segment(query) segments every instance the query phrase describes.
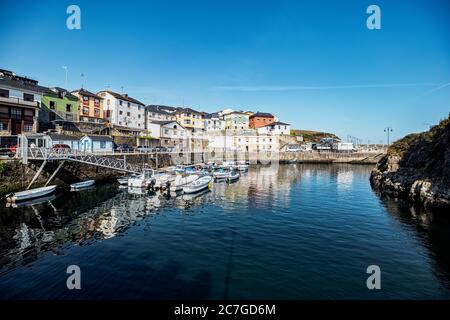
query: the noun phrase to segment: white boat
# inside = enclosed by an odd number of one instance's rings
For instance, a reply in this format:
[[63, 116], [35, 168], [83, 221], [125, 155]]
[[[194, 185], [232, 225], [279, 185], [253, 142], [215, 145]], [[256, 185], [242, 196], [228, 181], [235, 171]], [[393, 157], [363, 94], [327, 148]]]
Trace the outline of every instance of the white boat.
[[211, 186], [212, 178], [211, 176], [204, 176], [188, 184], [183, 187], [183, 191], [185, 194], [189, 194], [198, 192], [206, 189], [210, 187]]
[[27, 200], [42, 197], [50, 194], [54, 192], [57, 186], [56, 185], [52, 185], [52, 186], [43, 187], [32, 189], [27, 190], [10, 194], [6, 196], [6, 200], [9, 202], [15, 202]]
[[141, 175], [134, 177], [130, 177], [128, 180], [128, 186], [130, 187], [145, 188], [149, 187], [150, 184], [155, 182], [155, 177], [154, 179], [155, 174], [153, 169], [144, 169], [143, 173]]
[[117, 178], [117, 182], [121, 185], [128, 185], [128, 183], [129, 177], [123, 177], [121, 178]]
[[214, 179], [218, 180], [221, 179], [226, 179], [229, 175], [229, 171], [222, 168], [213, 173], [213, 175]]
[[231, 170], [229, 173], [228, 177], [226, 179], [227, 182], [230, 182], [238, 180], [240, 176], [239, 172], [236, 170]]
[[77, 183], [71, 184], [70, 186], [72, 190], [77, 190], [89, 187], [95, 184], [95, 180], [88, 180]]
[[191, 183], [199, 178], [199, 176], [197, 175], [186, 175], [188, 176], [177, 175], [174, 181], [171, 185], [170, 187], [170, 191], [175, 192], [183, 190], [183, 187]]
[[168, 183], [172, 184], [175, 181], [176, 177], [175, 175], [171, 174], [159, 174], [155, 176], [155, 182], [154, 187], [157, 188], [163, 187], [164, 189]]

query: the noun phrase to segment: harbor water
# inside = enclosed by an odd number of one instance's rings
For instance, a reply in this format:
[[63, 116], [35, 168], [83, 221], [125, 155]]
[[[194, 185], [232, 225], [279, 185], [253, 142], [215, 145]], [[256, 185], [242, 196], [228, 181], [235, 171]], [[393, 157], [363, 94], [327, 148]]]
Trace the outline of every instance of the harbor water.
[[[370, 188], [369, 179], [371, 165], [288, 164], [290, 165], [254, 166], [235, 183], [215, 182], [211, 190], [195, 195], [168, 196], [121, 188], [117, 184], [104, 185], [78, 192], [60, 192], [49, 198], [11, 208], [1, 207], [0, 214], [0, 299], [7, 299], [302, 299], [427, 299], [450, 298], [450, 224], [442, 218], [412, 213], [402, 202], [380, 197]], [[66, 271], [69, 265], [78, 265], [81, 271], [81, 290], [68, 290], [66, 284], [69, 275]], [[369, 265], [378, 265], [381, 271], [381, 290], [369, 290], [366, 284]]]

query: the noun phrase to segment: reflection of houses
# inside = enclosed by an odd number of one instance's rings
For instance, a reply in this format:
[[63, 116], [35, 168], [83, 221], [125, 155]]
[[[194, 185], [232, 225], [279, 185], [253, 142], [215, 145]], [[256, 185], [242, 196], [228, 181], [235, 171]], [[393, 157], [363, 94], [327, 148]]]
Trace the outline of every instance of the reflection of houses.
[[112, 152], [113, 150], [113, 142], [111, 138], [107, 136], [103, 136], [97, 135], [99, 136], [91, 135], [87, 135], [80, 139], [79, 149], [86, 152]]
[[73, 91], [72, 94], [78, 97], [79, 101], [79, 121], [83, 122], [87, 122], [100, 123], [104, 122], [103, 109], [103, 103], [102, 98], [97, 95], [82, 88], [81, 89]]
[[249, 116], [249, 127], [253, 129], [255, 129], [266, 126], [274, 122], [275, 122], [275, 118], [272, 114], [268, 113], [257, 112]]
[[290, 135], [290, 124], [285, 123], [281, 122], [273, 122], [273, 123], [260, 127], [257, 130], [259, 134], [276, 135]]
[[151, 135], [160, 141], [160, 146], [165, 147], [170, 147], [178, 149], [186, 149], [186, 137], [187, 137], [185, 128], [175, 121], [153, 121], [148, 124], [148, 130]]
[[15, 135], [23, 133], [33, 133], [37, 132], [38, 122], [37, 122], [42, 93], [49, 89], [38, 86], [38, 81], [19, 76], [10, 71], [0, 69], [0, 135]]
[[41, 108], [39, 115], [39, 121], [43, 123], [51, 122], [57, 120], [74, 121], [78, 121], [79, 117], [78, 110], [79, 106], [78, 97], [72, 94], [66, 90], [62, 88], [55, 87], [50, 89], [46, 91], [42, 97]]

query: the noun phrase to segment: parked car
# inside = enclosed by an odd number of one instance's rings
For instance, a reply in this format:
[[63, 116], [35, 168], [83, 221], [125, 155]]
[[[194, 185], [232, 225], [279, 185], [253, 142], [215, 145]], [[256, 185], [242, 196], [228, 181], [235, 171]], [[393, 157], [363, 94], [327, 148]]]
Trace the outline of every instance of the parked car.
[[286, 149], [286, 152], [297, 152], [301, 151], [301, 150], [299, 145], [288, 145]]
[[119, 144], [121, 145], [117, 145], [117, 148], [116, 146], [115, 151], [122, 152], [133, 152], [134, 150], [134, 149], [131, 145], [127, 144]]
[[69, 150], [72, 148], [69, 145], [65, 144], [54, 144], [52, 147], [52, 149], [61, 150]]

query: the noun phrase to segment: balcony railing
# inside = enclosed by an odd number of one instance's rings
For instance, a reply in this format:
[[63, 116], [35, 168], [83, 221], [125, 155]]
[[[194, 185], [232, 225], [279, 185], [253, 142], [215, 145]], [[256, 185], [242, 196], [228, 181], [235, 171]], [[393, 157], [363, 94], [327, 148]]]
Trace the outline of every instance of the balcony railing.
[[0, 102], [21, 106], [38, 107], [39, 107], [39, 102], [37, 101], [28, 101], [20, 98], [14, 97], [0, 97]]

